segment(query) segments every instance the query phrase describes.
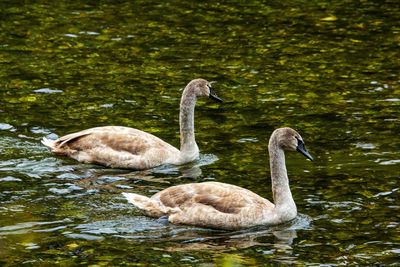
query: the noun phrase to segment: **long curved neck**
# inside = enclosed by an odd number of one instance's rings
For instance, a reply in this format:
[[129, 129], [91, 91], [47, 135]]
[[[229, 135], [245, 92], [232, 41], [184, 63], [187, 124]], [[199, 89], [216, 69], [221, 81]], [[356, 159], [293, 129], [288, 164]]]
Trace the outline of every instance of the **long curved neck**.
[[271, 175], [272, 189], [275, 208], [278, 211], [285, 212], [283, 213], [292, 212], [297, 213], [297, 209], [290, 190], [289, 183], [285, 161], [285, 156], [284, 151], [278, 144], [276, 139], [272, 138], [270, 142], [268, 147], [269, 151], [270, 161]]
[[194, 125], [194, 112], [196, 100], [196, 96], [194, 90], [190, 87], [186, 87], [182, 95], [180, 106], [180, 136], [181, 140], [180, 147], [180, 151], [183, 158], [192, 157], [198, 157], [198, 148], [195, 140]]

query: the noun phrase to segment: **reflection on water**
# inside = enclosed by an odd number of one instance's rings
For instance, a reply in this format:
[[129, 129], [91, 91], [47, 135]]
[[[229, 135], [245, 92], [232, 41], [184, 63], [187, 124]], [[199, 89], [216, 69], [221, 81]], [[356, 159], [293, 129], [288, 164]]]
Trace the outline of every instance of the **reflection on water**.
[[99, 221], [77, 225], [68, 231], [63, 231], [63, 234], [71, 238], [90, 240], [99, 240], [109, 236], [126, 239], [137, 240], [144, 240], [149, 239], [153, 242], [160, 243], [173, 241], [178, 242], [180, 251], [187, 250], [195, 250], [202, 249], [206, 246], [225, 250], [233, 247], [240, 248], [249, 248], [255, 246], [265, 246], [262, 241], [266, 238], [274, 237], [275, 241], [273, 241], [274, 247], [282, 252], [282, 250], [290, 250], [294, 239], [297, 237], [296, 230], [310, 230], [310, 218], [301, 214], [292, 221], [284, 225], [269, 227], [258, 227], [234, 232], [206, 229], [184, 226], [173, 225], [162, 219], [154, 219], [142, 216], [128, 217], [120, 217], [116, 220]]

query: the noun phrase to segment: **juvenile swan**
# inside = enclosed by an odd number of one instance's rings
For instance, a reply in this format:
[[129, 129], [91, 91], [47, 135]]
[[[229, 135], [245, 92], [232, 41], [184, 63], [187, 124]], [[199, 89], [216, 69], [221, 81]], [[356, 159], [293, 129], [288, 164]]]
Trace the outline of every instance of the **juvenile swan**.
[[280, 128], [274, 131], [269, 141], [269, 147], [272, 187], [274, 204], [247, 189], [225, 183], [213, 182], [193, 183], [170, 187], [157, 193], [150, 198], [141, 195], [130, 193], [122, 193], [128, 201], [147, 213], [151, 217], [168, 216], [169, 222], [176, 224], [184, 224], [211, 228], [231, 230], [261, 225], [270, 225], [277, 224], [294, 219], [298, 213], [290, 190], [285, 161], [284, 150], [292, 151], [296, 150], [309, 159], [314, 160], [305, 148], [303, 140], [297, 132], [290, 128]]
[[152, 168], [164, 164], [171, 164], [180, 165], [195, 160], [199, 154], [199, 150], [195, 140], [194, 125], [194, 110], [197, 97], [207, 96], [218, 102], [223, 102], [216, 94], [208, 81], [201, 79], [194, 79], [185, 88], [182, 94], [180, 105], [180, 150], [153, 135], [137, 129], [119, 126], [109, 126], [92, 128], [64, 136], [56, 140], [42, 139], [42, 143], [51, 149], [54, 153], [67, 156], [84, 163], [93, 163], [115, 168], [122, 168], [135, 169], [139, 170]]

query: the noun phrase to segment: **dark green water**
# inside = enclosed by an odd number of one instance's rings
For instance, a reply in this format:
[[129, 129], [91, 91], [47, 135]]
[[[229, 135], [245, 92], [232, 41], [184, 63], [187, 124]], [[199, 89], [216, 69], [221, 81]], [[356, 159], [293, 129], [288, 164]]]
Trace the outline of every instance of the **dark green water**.
[[[400, 261], [400, 85], [400, 7], [397, 1], [271, 1], [267, 4], [261, 1], [222, 1], [218, 3], [130, 1], [85, 1], [81, 3], [39, 1], [34, 3], [1, 0], [0, 65], [0, 265], [11, 266], [133, 265], [210, 266], [257, 266], [275, 264], [303, 266], [362, 266], [375, 264], [396, 266]], [[310, 162], [294, 152], [286, 156], [292, 191], [300, 214], [292, 223], [274, 227], [263, 227], [236, 232], [226, 232], [171, 225], [145, 217], [122, 199], [120, 192], [127, 191], [149, 195], [171, 185], [212, 180], [237, 184], [271, 199], [267, 146], [269, 136], [274, 128], [288, 126], [299, 130], [316, 161]], [[177, 167], [165, 166], [145, 172], [106, 169], [98, 166], [81, 164], [69, 159], [53, 156], [39, 142], [43, 136], [55, 137], [86, 128], [104, 125], [124, 125], [148, 131], [175, 145], [179, 145], [178, 113], [181, 90], [189, 80], [200, 77], [216, 81], [215, 90], [226, 101], [220, 105], [201, 99], [196, 108], [196, 138], [201, 151], [201, 159], [188, 165]]]

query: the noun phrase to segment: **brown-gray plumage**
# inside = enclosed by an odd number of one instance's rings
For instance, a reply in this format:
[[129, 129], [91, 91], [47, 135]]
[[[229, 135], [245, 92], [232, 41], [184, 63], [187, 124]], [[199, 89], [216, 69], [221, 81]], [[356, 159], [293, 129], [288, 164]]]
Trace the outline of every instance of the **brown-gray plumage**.
[[279, 128], [272, 133], [269, 143], [269, 148], [272, 188], [274, 204], [254, 193], [246, 189], [233, 185], [215, 182], [192, 183], [170, 187], [157, 193], [150, 198], [142, 195], [130, 193], [123, 193], [129, 202], [153, 217], [168, 216], [169, 223], [184, 224], [211, 228], [231, 230], [244, 228], [264, 224], [268, 225], [277, 224], [291, 220], [297, 216], [297, 209], [290, 190], [285, 161], [284, 150], [292, 151], [296, 150], [311, 160], [314, 160], [304, 147], [303, 138], [292, 128]]
[[180, 106], [180, 125], [181, 143], [180, 150], [167, 143], [154, 135], [132, 128], [120, 126], [108, 126], [92, 128], [64, 136], [56, 140], [51, 140], [43, 137], [42, 143], [51, 149], [51, 151], [57, 154], [67, 156], [84, 163], [93, 163], [115, 168], [144, 169], [149, 169], [164, 164], [171, 164], [180, 165], [195, 160], [199, 154], [199, 150], [195, 140], [194, 127], [194, 110], [197, 97], [207, 96], [216, 101], [223, 102], [214, 92], [209, 82], [203, 79], [194, 79], [185, 88], [182, 94]]

